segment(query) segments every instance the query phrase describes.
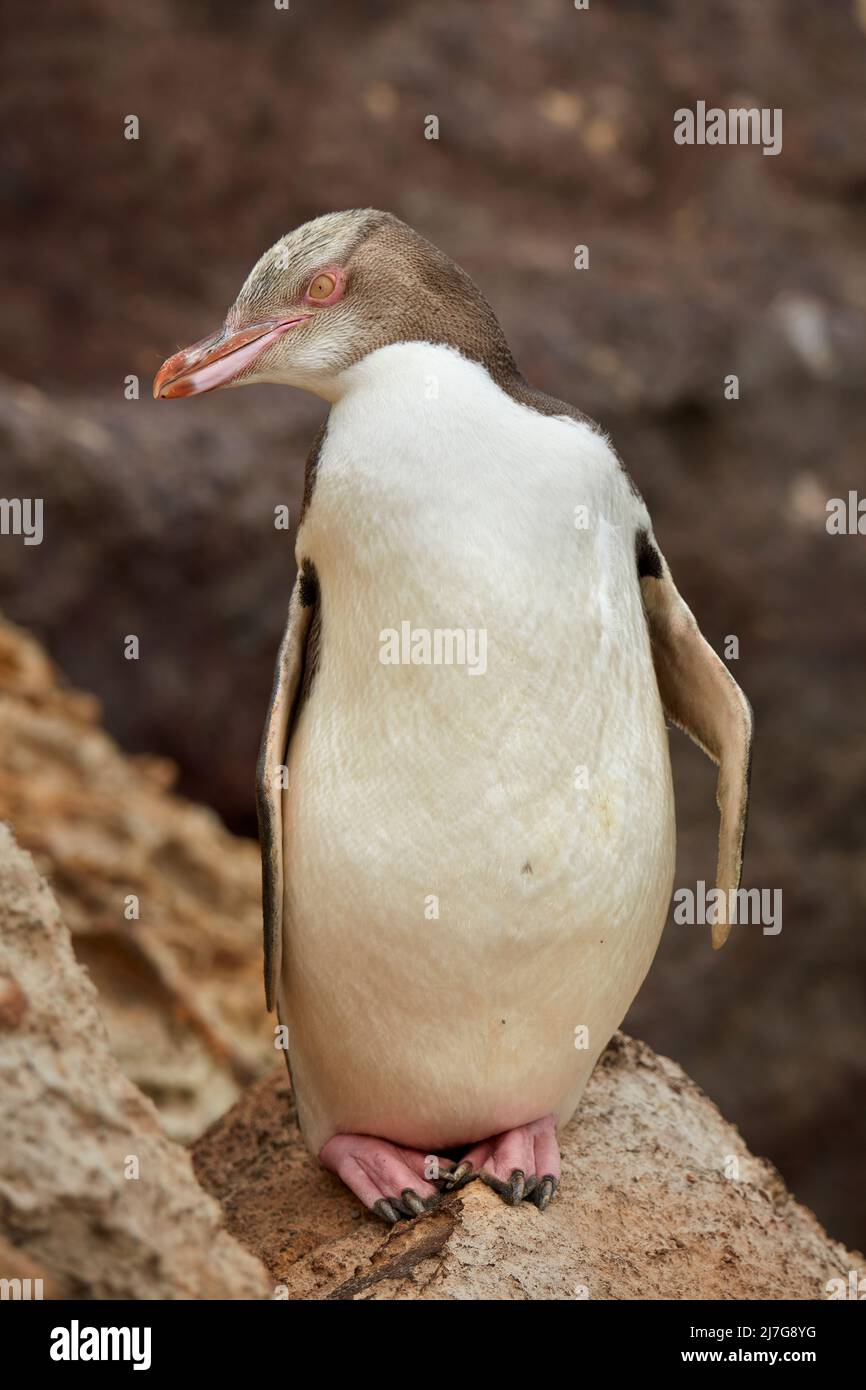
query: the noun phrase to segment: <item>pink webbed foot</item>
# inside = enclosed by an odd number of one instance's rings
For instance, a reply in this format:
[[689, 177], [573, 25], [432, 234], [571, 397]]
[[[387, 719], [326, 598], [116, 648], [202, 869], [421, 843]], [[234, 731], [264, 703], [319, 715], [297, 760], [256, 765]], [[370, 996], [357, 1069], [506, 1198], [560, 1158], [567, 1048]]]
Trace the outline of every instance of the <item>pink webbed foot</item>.
[[346, 1185], [370, 1210], [390, 1224], [422, 1214], [441, 1201], [441, 1193], [424, 1175], [429, 1169], [429, 1157], [421, 1152], [400, 1147], [385, 1140], [363, 1135], [338, 1134], [326, 1143], [318, 1156], [322, 1164], [337, 1175]]
[[559, 1187], [561, 1172], [561, 1162], [553, 1115], [548, 1115], [536, 1121], [481, 1142], [469, 1150], [461, 1161], [445, 1179], [446, 1188], [456, 1188], [478, 1176], [509, 1204], [516, 1205], [525, 1199], [532, 1201], [540, 1210], [544, 1210]]

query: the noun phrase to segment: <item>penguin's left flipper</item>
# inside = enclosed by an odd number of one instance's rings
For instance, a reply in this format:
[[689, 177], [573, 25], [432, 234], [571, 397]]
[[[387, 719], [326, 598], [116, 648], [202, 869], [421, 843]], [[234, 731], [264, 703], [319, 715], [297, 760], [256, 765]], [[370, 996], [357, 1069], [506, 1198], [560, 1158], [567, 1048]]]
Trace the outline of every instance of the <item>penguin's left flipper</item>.
[[739, 887], [749, 800], [753, 719], [751, 705], [729, 671], [704, 638], [691, 611], [677, 591], [667, 563], [646, 531], [639, 531], [636, 540], [637, 568], [649, 629], [655, 671], [663, 707], [668, 718], [691, 737], [719, 767], [716, 797], [720, 818], [717, 875], [717, 887], [723, 891], [723, 906], [712, 929], [712, 946], [718, 950], [729, 936], [729, 893]]
[[308, 685], [312, 654], [308, 649], [318, 611], [318, 586], [314, 572], [301, 566], [290, 600], [287, 623], [277, 659], [274, 683], [257, 764], [257, 806], [262, 864], [264, 937], [264, 976], [267, 1007], [269, 1011], [274, 1008], [282, 955], [283, 913], [283, 851], [282, 792], [285, 785], [285, 765], [292, 724], [296, 717], [302, 688]]

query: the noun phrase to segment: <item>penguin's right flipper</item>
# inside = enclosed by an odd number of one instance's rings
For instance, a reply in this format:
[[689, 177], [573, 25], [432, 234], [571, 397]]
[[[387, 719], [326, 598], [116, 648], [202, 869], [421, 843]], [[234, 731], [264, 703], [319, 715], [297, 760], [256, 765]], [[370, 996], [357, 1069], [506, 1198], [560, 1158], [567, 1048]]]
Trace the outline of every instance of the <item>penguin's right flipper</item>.
[[282, 955], [284, 883], [282, 801], [288, 747], [302, 691], [310, 682], [305, 676], [308, 642], [318, 610], [318, 587], [313, 570], [301, 566], [291, 597], [287, 622], [277, 659], [273, 689], [260, 747], [257, 768], [257, 808], [262, 861], [263, 907], [264, 983], [268, 1011], [274, 1008]]
[[712, 945], [718, 950], [731, 932], [727, 909], [730, 892], [739, 888], [749, 797], [753, 719], [750, 703], [725, 665], [705, 640], [691, 611], [677, 591], [667, 563], [645, 531], [637, 535], [637, 567], [650, 634], [654, 666], [663, 707], [668, 718], [691, 737], [719, 767], [716, 798], [720, 814], [717, 884], [724, 894], [724, 907], [712, 929]]

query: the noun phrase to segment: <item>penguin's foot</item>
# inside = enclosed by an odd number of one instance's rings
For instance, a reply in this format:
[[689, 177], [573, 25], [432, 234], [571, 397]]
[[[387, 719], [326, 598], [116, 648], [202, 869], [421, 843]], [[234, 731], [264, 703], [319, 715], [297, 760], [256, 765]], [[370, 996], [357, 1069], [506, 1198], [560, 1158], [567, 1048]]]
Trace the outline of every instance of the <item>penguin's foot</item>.
[[540, 1210], [544, 1210], [559, 1187], [561, 1171], [561, 1161], [553, 1115], [548, 1116], [481, 1142], [469, 1150], [454, 1171], [445, 1177], [446, 1188], [461, 1186], [477, 1176], [499, 1194], [509, 1205], [517, 1205], [524, 1200], [532, 1201]]
[[337, 1134], [326, 1143], [318, 1157], [326, 1168], [335, 1173], [366, 1206], [389, 1224], [423, 1214], [441, 1201], [441, 1193], [425, 1176], [430, 1161], [429, 1156], [417, 1151], [400, 1147], [385, 1140], [364, 1135]]

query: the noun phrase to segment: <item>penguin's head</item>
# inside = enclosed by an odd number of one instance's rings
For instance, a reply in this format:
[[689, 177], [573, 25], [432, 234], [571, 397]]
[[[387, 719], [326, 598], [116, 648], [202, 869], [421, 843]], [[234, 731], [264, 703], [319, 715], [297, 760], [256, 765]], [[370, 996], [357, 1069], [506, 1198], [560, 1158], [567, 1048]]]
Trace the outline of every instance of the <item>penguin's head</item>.
[[254, 383], [277, 383], [297, 386], [334, 402], [342, 393], [344, 371], [375, 349], [397, 342], [422, 341], [447, 344], [487, 366], [496, 380], [517, 371], [502, 332], [490, 306], [464, 271], [411, 228], [389, 213], [367, 209], [328, 214], [301, 226], [278, 241], [253, 267], [219, 331], [170, 357], [157, 372], [152, 393], [158, 398], [189, 396], [222, 387]]

